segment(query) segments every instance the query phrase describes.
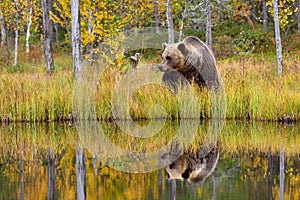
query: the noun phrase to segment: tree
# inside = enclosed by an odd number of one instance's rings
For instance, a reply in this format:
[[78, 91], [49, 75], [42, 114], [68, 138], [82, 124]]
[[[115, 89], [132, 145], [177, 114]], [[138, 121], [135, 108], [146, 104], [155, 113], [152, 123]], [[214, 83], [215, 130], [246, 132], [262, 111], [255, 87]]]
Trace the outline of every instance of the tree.
[[159, 25], [158, 10], [158, 0], [154, 0], [154, 11], [155, 21], [156, 33], [159, 33]]
[[298, 34], [300, 37], [300, 0], [298, 0], [298, 9], [297, 13], [298, 17]]
[[184, 22], [185, 20], [187, 8], [187, 4], [186, 0], [184, 0], [184, 8], [182, 14], [181, 22], [179, 36], [179, 42], [182, 41], [183, 35]]
[[211, 19], [212, 15], [211, 8], [211, 2], [210, 0], [206, 0], [207, 2], [205, 3], [207, 3], [206, 7], [207, 11], [207, 17], [206, 32], [206, 43], [212, 51], [212, 24]]
[[171, 0], [166, 0], [166, 13], [168, 25], [168, 29], [169, 41], [168, 43], [170, 44], [174, 43], [174, 27], [172, 15], [172, 4]]
[[72, 49], [73, 63], [74, 77], [80, 80], [81, 79], [82, 71], [82, 49], [81, 42], [80, 23], [80, 17], [79, 0], [71, 0], [71, 9], [72, 23], [72, 27], [71, 31], [72, 35]]
[[19, 19], [18, 8], [18, 0], [14, 0], [15, 14], [15, 44], [14, 57], [14, 61], [13, 65], [16, 66], [17, 66], [18, 54], [18, 39], [19, 25], [19, 21], [18, 17]]
[[4, 18], [2, 12], [2, 10], [0, 10], [0, 23], [1, 39], [1, 48], [4, 48], [6, 41], [6, 36], [5, 23]]
[[[7, 55], [7, 59], [9, 62], [10, 58], [10, 50], [9, 35], [13, 27], [15, 27], [15, 5], [14, 1], [7, 0], [4, 0], [0, 1], [0, 17], [1, 37], [1, 47], [2, 49], [6, 49]], [[1, 52], [1, 55], [4, 55], [4, 52]]]
[[268, 9], [266, 4], [267, 0], [262, 0], [262, 5], [263, 19], [262, 17], [263, 25], [263, 30], [266, 30], [267, 32], [268, 28]]
[[[295, 10], [295, 5], [294, 1], [296, 0], [286, 0], [282, 1], [277, 1], [277, 7], [281, 8], [278, 11], [278, 16], [280, 27], [284, 30], [287, 25], [293, 20], [291, 19], [295, 12], [296, 14], [297, 10], [296, 8]], [[275, 2], [275, 1], [269, 0], [267, 2], [267, 6], [271, 6], [270, 7], [269, 11], [271, 15], [274, 15], [274, 7], [272, 10], [272, 7], [276, 6], [272, 4], [276, 3]]]
[[26, 34], [26, 53], [29, 53], [29, 46], [30, 30], [32, 22], [33, 8], [32, 2], [29, 2], [29, 0], [26, 0], [27, 7], [26, 11], [28, 11], [27, 27]]
[[[285, 178], [284, 173], [285, 169], [284, 167], [285, 163], [284, 162], [285, 158], [284, 153], [284, 149], [283, 146], [280, 150], [280, 163], [279, 170], [280, 184], [279, 182], [280, 190], [280, 200], [284, 200], [284, 180]], [[275, 1], [274, 4], [275, 6]], [[275, 12], [275, 7], [274, 10]], [[274, 0], [276, 1], [278, 0]]]
[[54, 71], [54, 65], [52, 52], [53, 38], [53, 22], [51, 21], [49, 12], [51, 11], [52, 7], [52, 0], [42, 0], [43, 24], [44, 31], [43, 32], [44, 54], [46, 66], [46, 70], [47, 74], [52, 75]]
[[276, 47], [277, 60], [278, 70], [278, 75], [281, 75], [282, 71], [282, 48], [281, 44], [280, 29], [278, 13], [278, 0], [274, 0], [274, 21], [275, 29]]
[[[83, 149], [77, 145], [76, 148], [76, 178], [77, 186], [76, 184], [77, 192], [77, 199], [80, 200], [86, 199], [86, 160], [85, 153], [84, 149]], [[71, 0], [72, 2], [77, 1], [78, 3], [78, 0]], [[72, 6], [72, 3], [71, 4]]]

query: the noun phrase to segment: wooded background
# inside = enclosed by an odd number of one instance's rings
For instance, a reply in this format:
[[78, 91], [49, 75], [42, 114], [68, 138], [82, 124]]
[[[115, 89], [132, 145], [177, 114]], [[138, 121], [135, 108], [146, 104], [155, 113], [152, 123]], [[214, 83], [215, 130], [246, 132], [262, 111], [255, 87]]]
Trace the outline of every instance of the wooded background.
[[[71, 50], [71, 43], [73, 39], [73, 47], [87, 55], [91, 50], [109, 37], [132, 28], [155, 27], [158, 33], [161, 29], [168, 29], [170, 37], [169, 43], [176, 42], [173, 34], [174, 30], [180, 33], [179, 40], [183, 40], [183, 35], [195, 35], [208, 43], [218, 57], [231, 56], [235, 54], [246, 54], [275, 52], [275, 46], [277, 42], [277, 54], [281, 54], [281, 45], [284, 53], [289, 52], [299, 53], [300, 45], [299, 39], [300, 33], [300, 0], [245, 0], [186, 0], [182, 1], [176, 0], [90, 0], [83, 1], [75, 0], [70, 1], [60, 0], [0, 0], [0, 23], [1, 35], [0, 62], [1, 66], [8, 65], [18, 66], [18, 53], [26, 52], [26, 57], [40, 57], [39, 52], [43, 49], [46, 62], [46, 69], [49, 74], [53, 73], [54, 65], [52, 51], [63, 52]], [[77, 20], [78, 26], [74, 26], [72, 31], [72, 20]], [[76, 33], [76, 27], [79, 31], [78, 35], [72, 38], [72, 33]], [[278, 12], [278, 26], [276, 30], [276, 16]], [[275, 29], [279, 37], [275, 38]], [[78, 4], [78, 12], [74, 7]], [[75, 47], [76, 42], [81, 44]]]

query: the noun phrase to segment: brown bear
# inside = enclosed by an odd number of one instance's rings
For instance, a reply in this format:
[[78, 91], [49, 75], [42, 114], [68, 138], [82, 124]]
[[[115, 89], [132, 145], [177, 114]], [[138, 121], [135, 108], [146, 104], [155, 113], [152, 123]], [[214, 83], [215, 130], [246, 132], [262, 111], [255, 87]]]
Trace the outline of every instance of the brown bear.
[[206, 147], [202, 146], [196, 151], [185, 152], [176, 160], [171, 163], [169, 161], [173, 159], [171, 154], [164, 154], [162, 157], [162, 161], [168, 164], [166, 168], [165, 168], [167, 173], [168, 179], [174, 179], [185, 180], [191, 183], [202, 183], [213, 172], [217, 165], [219, 157], [219, 146], [210, 146]]
[[162, 55], [162, 62], [158, 65], [159, 70], [165, 72], [162, 79], [163, 83], [173, 87], [172, 89], [178, 90], [173, 86], [176, 84], [185, 84], [180, 75], [190, 82], [194, 81], [200, 88], [206, 86], [209, 90], [218, 88], [220, 83], [218, 73], [214, 56], [212, 52], [206, 44], [196, 37], [192, 36], [188, 36], [181, 42], [173, 44], [169, 44], [163, 43], [164, 51]]

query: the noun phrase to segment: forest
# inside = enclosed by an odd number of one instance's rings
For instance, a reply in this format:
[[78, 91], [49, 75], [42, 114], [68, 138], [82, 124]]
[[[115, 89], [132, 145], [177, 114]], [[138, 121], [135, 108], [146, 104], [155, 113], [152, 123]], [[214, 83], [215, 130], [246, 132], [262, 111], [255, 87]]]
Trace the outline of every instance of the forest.
[[[140, 29], [152, 27], [155, 32], [168, 32], [169, 43], [180, 41], [186, 36], [193, 35], [206, 42], [214, 53], [227, 96], [227, 108], [226, 119], [250, 119], [268, 121], [294, 122], [300, 118], [299, 60], [300, 56], [300, 2], [296, 0], [271, 1], [267, 0], [216, 0], [197, 1], [193, 0], [174, 1], [145, 0], [123, 1], [99, 0], [78, 1], [48, 0], [39, 1], [33, 0], [0, 0], [0, 27], [1, 31], [0, 68], [1, 73], [0, 82], [0, 121], [6, 122], [19, 121], [66, 121], [73, 120], [73, 107], [70, 97], [74, 88], [74, 81], [82, 69], [82, 62], [102, 44], [109, 43], [113, 47], [110, 52], [116, 59], [109, 61], [110, 67], [100, 79], [92, 108], [96, 110], [94, 118], [104, 120], [113, 118], [111, 98], [115, 87], [121, 76], [131, 69], [130, 57], [134, 52], [125, 53], [121, 45], [117, 43], [115, 37], [125, 32], [136, 28]], [[130, 99], [130, 115], [136, 119], [161, 118], [160, 114], [149, 115], [149, 109], [157, 103], [165, 107], [166, 117], [172, 119], [181, 118], [179, 112], [180, 106], [172, 93], [160, 88], [156, 94], [157, 86], [138, 88]], [[162, 51], [140, 48], [141, 55], [140, 63], [159, 62]], [[199, 112], [196, 117], [210, 118], [209, 101], [205, 95], [198, 95]]]

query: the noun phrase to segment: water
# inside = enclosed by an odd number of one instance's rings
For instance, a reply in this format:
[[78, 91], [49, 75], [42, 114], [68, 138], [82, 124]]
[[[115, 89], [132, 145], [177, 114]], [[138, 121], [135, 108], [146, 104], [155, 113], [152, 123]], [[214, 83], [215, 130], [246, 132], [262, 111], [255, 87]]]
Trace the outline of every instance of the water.
[[[142, 122], [138, 128], [147, 127], [157, 133], [150, 138], [134, 138], [123, 132], [136, 128], [131, 124], [125, 123], [117, 125], [112, 123], [87, 123], [83, 125], [63, 124], [21, 124], [1, 125], [0, 132], [0, 199], [81, 199], [85, 197], [89, 199], [300, 199], [300, 134], [299, 125], [285, 126], [274, 124], [227, 122], [221, 125], [210, 122], [202, 122], [195, 125], [194, 121], [168, 122]], [[189, 138], [183, 137], [194, 132], [194, 137]], [[118, 146], [122, 150], [114, 150]], [[103, 133], [99, 134], [100, 126]]]

